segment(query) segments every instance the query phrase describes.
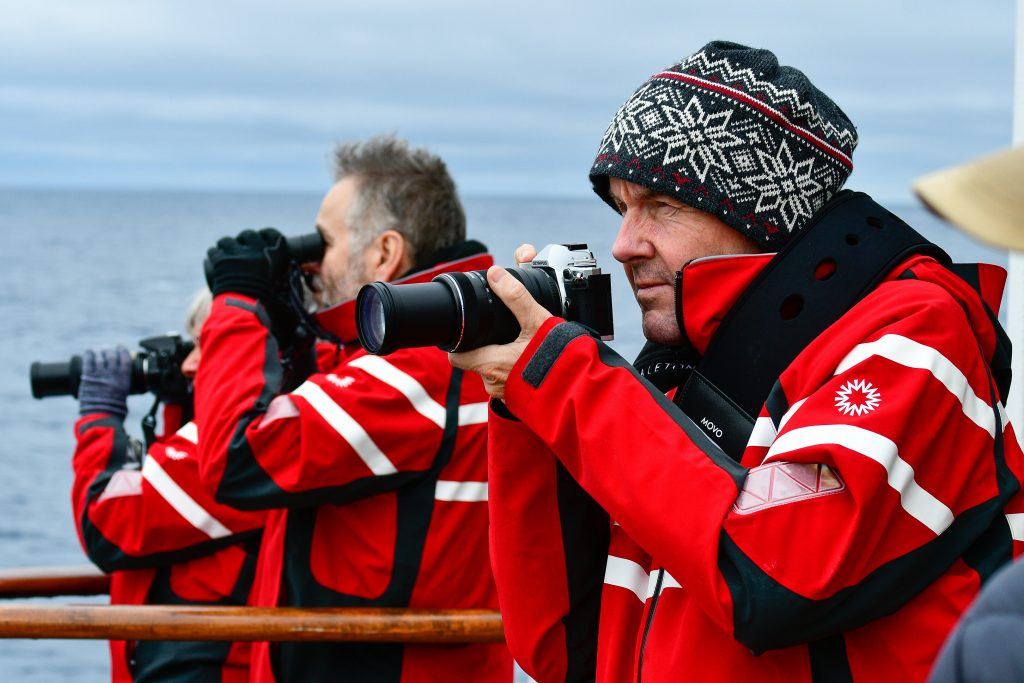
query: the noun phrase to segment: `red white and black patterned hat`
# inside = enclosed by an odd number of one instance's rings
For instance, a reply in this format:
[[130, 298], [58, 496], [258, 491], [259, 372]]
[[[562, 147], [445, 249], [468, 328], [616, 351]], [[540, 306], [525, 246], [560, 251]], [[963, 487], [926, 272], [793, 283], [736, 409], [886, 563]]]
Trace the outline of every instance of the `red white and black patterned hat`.
[[712, 214], [768, 249], [780, 248], [842, 186], [852, 170], [852, 154], [858, 140], [854, 126], [843, 111], [799, 70], [779, 64], [773, 52], [716, 40], [679, 63], [651, 77], [620, 108], [608, 126], [590, 174], [593, 190], [615, 209], [608, 192], [610, 176], [634, 182]]

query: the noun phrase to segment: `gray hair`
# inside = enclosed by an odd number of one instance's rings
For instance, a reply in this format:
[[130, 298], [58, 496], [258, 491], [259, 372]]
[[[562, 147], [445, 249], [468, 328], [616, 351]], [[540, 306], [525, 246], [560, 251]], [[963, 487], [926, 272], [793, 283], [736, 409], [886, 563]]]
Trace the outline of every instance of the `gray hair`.
[[212, 303], [212, 293], [208, 288], [204, 287], [196, 292], [187, 311], [185, 321], [185, 332], [194, 339], [198, 339], [199, 333], [204, 322], [209, 315]]
[[413, 261], [465, 240], [465, 214], [454, 183], [443, 160], [423, 148], [410, 149], [408, 143], [391, 135], [379, 135], [362, 142], [339, 143], [334, 151], [334, 174], [336, 182], [348, 177], [354, 177], [359, 185], [348, 218], [351, 253], [360, 253], [378, 236], [388, 230], [395, 230], [405, 238], [409, 246]]

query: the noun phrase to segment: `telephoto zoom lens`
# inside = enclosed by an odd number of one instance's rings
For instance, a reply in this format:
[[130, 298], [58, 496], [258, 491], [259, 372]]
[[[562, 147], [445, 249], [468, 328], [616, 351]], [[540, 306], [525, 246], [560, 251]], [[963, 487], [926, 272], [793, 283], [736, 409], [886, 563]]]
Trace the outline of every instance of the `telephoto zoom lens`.
[[[462, 352], [488, 345], [509, 343], [519, 335], [520, 328], [514, 316], [487, 285], [486, 271], [442, 273], [429, 283], [400, 285], [376, 282], [364, 286], [358, 293], [356, 305], [357, 328], [360, 342], [367, 351], [376, 355], [386, 355], [399, 349], [433, 346], [452, 352]], [[554, 275], [541, 268], [510, 268], [506, 271], [524, 284], [531, 296], [554, 315], [562, 315], [562, 305]]]
[[[77, 398], [81, 379], [83, 361], [81, 356], [75, 355], [69, 361], [57, 362], [33, 362], [30, 367], [30, 384], [33, 397], [39, 399], [48, 397], [69, 395]], [[150, 390], [152, 377], [159, 377], [159, 369], [151, 360], [151, 355], [145, 352], [140, 352], [133, 355], [129, 394], [142, 394]]]
[[54, 396], [70, 395], [77, 397], [81, 377], [82, 357], [77, 355], [71, 357], [70, 361], [58, 362], [33, 362], [30, 367], [30, 381], [32, 396], [37, 399]]
[[357, 328], [360, 342], [365, 349], [377, 355], [386, 355], [401, 348], [433, 346], [445, 347], [450, 344], [459, 323], [458, 308], [450, 290], [444, 283], [434, 281], [420, 284], [395, 285], [377, 281], [362, 287], [357, 296], [356, 308]]

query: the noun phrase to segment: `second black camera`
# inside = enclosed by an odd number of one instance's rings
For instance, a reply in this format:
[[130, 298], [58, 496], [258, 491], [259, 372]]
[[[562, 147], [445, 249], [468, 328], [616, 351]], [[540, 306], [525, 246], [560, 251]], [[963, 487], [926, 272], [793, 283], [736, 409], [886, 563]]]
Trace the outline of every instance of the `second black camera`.
[[[447, 351], [461, 352], [492, 344], [509, 343], [518, 336], [520, 329], [515, 317], [488, 286], [485, 271], [443, 273], [428, 283], [399, 285], [377, 282], [366, 285], [359, 291], [356, 303], [357, 328], [360, 342], [369, 353], [385, 355], [401, 348], [437, 346]], [[532, 297], [552, 314], [587, 326], [603, 339], [608, 340], [613, 337], [613, 324], [610, 275], [602, 273], [586, 244], [552, 244], [543, 248], [532, 262], [506, 270], [524, 285]]]

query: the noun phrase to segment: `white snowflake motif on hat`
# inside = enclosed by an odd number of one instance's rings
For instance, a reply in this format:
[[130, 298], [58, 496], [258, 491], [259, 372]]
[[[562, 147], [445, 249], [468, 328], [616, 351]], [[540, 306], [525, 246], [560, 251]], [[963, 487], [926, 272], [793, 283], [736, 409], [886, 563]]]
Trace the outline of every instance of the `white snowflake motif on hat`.
[[839, 412], [848, 416], [861, 416], [873, 411], [882, 403], [882, 397], [879, 391], [871, 382], [860, 379], [854, 379], [847, 382], [840, 387], [835, 396], [835, 405]]
[[774, 156], [759, 148], [753, 149], [763, 169], [762, 173], [746, 177], [744, 181], [759, 192], [755, 209], [758, 213], [777, 210], [783, 219], [786, 229], [791, 231], [800, 218], [809, 218], [824, 202], [824, 187], [812, 177], [815, 159], [809, 156], [797, 162], [786, 140], [782, 140]]
[[616, 153], [624, 151], [630, 154], [643, 155], [652, 143], [643, 133], [649, 128], [662, 122], [660, 113], [654, 102], [641, 96], [639, 91], [636, 96], [626, 101], [616, 113], [605, 132], [602, 142], [602, 148]]
[[648, 133], [651, 138], [665, 143], [666, 147], [662, 163], [666, 167], [681, 161], [687, 162], [701, 182], [705, 182], [710, 168], [715, 167], [732, 174], [733, 169], [726, 154], [727, 150], [743, 145], [743, 140], [727, 129], [734, 111], [728, 110], [712, 113], [706, 112], [697, 97], [691, 97], [683, 110], [670, 106], [661, 106], [667, 125]]

